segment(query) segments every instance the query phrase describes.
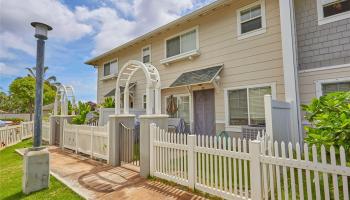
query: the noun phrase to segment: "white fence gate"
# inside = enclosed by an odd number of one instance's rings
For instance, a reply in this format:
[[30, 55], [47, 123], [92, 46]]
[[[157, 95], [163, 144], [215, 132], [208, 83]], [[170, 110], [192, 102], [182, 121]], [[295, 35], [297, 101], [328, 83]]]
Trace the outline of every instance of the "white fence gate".
[[248, 141], [227, 137], [211, 137], [200, 135], [191, 135], [170, 133], [160, 129], [153, 124], [150, 128], [150, 148], [150, 162], [151, 175], [193, 188], [228, 199], [291, 199], [340, 199], [349, 200], [348, 180], [350, 176], [350, 167], [346, 165], [345, 153], [343, 148], [339, 148], [339, 155], [335, 154], [336, 150], [332, 148], [328, 151], [323, 147], [318, 149], [313, 145], [311, 149], [312, 158], [309, 158], [309, 147], [305, 145], [303, 153], [298, 144], [294, 147], [295, 153], [290, 143], [287, 148], [284, 143], [275, 143], [273, 149], [270, 141], [267, 148], [259, 141]]
[[93, 158], [100, 158], [108, 161], [109, 145], [109, 141], [108, 140], [109, 136], [108, 127], [109, 127], [108, 123], [104, 126], [97, 126], [79, 125], [75, 125], [65, 122], [63, 129], [63, 147], [69, 149], [73, 150], [77, 153], [81, 152], [82, 153], [90, 155]]
[[43, 121], [42, 124], [42, 140], [43, 140], [50, 143], [51, 138], [50, 133], [50, 122]]
[[10, 126], [1, 127], [0, 130], [0, 148], [3, 148], [8, 146], [13, 145], [25, 139], [32, 137], [34, 128], [34, 124], [31, 120], [31, 122], [22, 122], [20, 125]]

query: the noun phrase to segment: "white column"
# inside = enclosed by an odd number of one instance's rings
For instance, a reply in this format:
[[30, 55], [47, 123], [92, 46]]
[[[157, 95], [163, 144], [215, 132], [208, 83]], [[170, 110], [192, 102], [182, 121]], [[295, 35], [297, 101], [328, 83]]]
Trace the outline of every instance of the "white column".
[[115, 113], [116, 115], [120, 114], [120, 89], [119, 84], [117, 84], [115, 96]]
[[280, 14], [281, 32], [282, 42], [283, 64], [284, 75], [285, 93], [285, 98], [287, 102], [291, 103], [292, 108], [291, 117], [291, 124], [292, 137], [293, 143], [300, 142], [302, 137], [301, 134], [302, 133], [301, 128], [300, 118], [299, 99], [297, 67], [296, 39], [295, 27], [294, 18], [294, 9], [293, 0], [279, 0], [280, 8]]
[[152, 114], [152, 108], [153, 110], [152, 101], [152, 89], [151, 89], [149, 84], [147, 84], [146, 89], [146, 114], [148, 115]]
[[250, 172], [251, 184], [251, 199], [258, 200], [262, 199], [261, 179], [260, 156], [260, 141], [254, 140], [256, 141], [252, 141], [249, 146], [251, 158], [251, 166], [254, 166], [254, 169], [251, 168]]
[[156, 88], [155, 91], [155, 114], [161, 114], [161, 90], [160, 88]]
[[124, 114], [129, 114], [129, 84], [127, 83], [124, 90]]

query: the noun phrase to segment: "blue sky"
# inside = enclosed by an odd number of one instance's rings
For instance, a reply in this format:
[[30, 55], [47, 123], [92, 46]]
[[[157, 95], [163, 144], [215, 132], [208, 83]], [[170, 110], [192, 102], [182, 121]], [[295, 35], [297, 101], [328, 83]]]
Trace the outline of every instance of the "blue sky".
[[34, 31], [30, 24], [33, 20], [47, 23], [53, 27], [53, 31], [49, 32], [49, 38], [46, 43], [45, 65], [49, 67], [48, 75], [55, 75], [61, 84], [71, 85], [75, 88], [77, 99], [85, 101], [96, 101], [96, 70], [92, 67], [85, 65], [84, 61], [111, 49], [151, 30], [201, 7], [214, 0], [25, 0], [0, 0], [0, 86], [3, 91], [8, 92], [8, 86], [14, 78], [27, 75], [25, 68], [35, 66], [36, 42], [33, 36]]

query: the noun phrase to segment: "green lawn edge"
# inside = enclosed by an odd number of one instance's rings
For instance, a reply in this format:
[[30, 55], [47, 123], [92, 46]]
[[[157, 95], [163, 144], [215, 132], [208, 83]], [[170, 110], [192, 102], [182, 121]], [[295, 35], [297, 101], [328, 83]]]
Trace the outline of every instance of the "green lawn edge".
[[70, 189], [65, 185], [52, 176], [50, 176], [50, 185], [48, 189], [43, 189], [43, 190], [26, 195], [22, 193], [22, 186], [23, 164], [23, 159], [15, 150], [20, 148], [24, 148], [32, 146], [32, 140], [28, 139], [21, 142], [15, 145], [0, 150], [0, 200], [13, 200], [17, 199], [34, 200], [48, 199], [53, 200], [60, 199], [69, 200], [84, 199]]

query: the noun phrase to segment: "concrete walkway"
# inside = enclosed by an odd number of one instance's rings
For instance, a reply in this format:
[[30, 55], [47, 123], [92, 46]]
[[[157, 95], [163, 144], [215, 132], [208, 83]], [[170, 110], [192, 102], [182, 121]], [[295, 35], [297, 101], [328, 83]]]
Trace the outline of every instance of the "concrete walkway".
[[138, 168], [132, 166], [114, 167], [71, 153], [59, 149], [55, 147], [50, 147], [51, 164], [50, 162], [52, 175], [68, 186], [86, 199], [117, 199], [136, 200], [140, 199], [145, 200], [179, 199], [183, 200], [196, 199], [205, 199], [191, 193], [175, 188], [159, 182], [145, 179], [139, 176]]

